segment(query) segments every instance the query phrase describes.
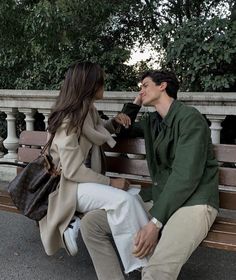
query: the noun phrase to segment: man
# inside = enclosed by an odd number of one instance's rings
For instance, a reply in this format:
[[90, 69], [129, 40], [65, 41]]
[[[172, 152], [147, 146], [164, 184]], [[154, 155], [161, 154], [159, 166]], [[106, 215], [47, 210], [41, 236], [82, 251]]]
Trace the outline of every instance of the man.
[[[135, 99], [134, 104], [125, 104], [123, 111], [129, 115], [133, 121], [141, 105], [155, 107], [155, 112], [145, 114], [141, 121], [141, 127], [145, 138], [147, 161], [153, 185], [151, 192], [141, 194], [144, 200], [153, 200], [153, 205], [150, 211], [153, 219], [139, 231], [134, 239], [134, 256], [141, 258], [150, 255], [148, 265], [142, 269], [142, 280], [168, 280], [177, 279], [180, 269], [207, 234], [216, 217], [219, 205], [218, 180], [218, 166], [213, 154], [210, 132], [206, 120], [195, 108], [186, 106], [177, 100], [177, 92], [179, 88], [179, 83], [174, 73], [162, 71], [147, 71], [141, 78], [141, 90], [139, 96]], [[94, 264], [98, 279], [105, 280], [111, 279], [118, 280], [124, 279], [118, 260], [108, 235], [110, 231], [104, 210], [89, 213], [83, 218], [81, 229], [82, 235]], [[137, 130], [140, 137], [140, 128], [136, 122], [130, 128], [122, 134], [134, 135]]]

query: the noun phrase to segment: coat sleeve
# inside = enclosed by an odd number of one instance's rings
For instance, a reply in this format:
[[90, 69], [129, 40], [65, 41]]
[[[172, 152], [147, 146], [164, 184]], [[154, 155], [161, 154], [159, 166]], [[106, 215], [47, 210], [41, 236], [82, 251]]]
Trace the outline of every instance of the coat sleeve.
[[97, 109], [95, 110], [98, 123], [106, 128], [111, 134], [116, 133], [116, 131], [119, 131], [119, 126], [114, 126], [114, 124], [113, 119], [107, 119], [109, 120], [102, 119], [97, 110]]
[[101, 120], [104, 126], [111, 134], [115, 133], [120, 130], [120, 126], [118, 124], [115, 128], [113, 121], [113, 119], [109, 119], [111, 120]]
[[158, 199], [154, 204], [150, 212], [155, 217], [164, 224], [166, 223], [172, 214], [186, 202], [197, 188], [203, 175], [207, 159], [207, 153], [209, 137], [209, 129], [205, 120], [200, 114], [193, 114], [184, 117], [180, 124], [180, 131], [174, 159], [172, 165], [172, 169], [163, 190]]
[[86, 167], [84, 163], [85, 159], [85, 156], [78, 142], [78, 137], [76, 133], [72, 133], [67, 136], [64, 128], [60, 128], [56, 134], [54, 139], [56, 140], [54, 142], [57, 147], [61, 164], [63, 176], [67, 179], [76, 182], [80, 183], [91, 182], [104, 184], [109, 185], [110, 183], [110, 178], [96, 172], [91, 169]]

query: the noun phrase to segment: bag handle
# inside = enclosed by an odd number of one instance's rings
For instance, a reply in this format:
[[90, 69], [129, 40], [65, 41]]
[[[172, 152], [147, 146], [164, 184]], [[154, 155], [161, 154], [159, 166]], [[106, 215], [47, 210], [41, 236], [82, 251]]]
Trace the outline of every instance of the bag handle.
[[[40, 153], [41, 156], [45, 156], [45, 159], [48, 165], [48, 169], [57, 175], [59, 175], [61, 173], [60, 168], [61, 167], [60, 160], [59, 161], [56, 168], [55, 167], [52, 161], [52, 156], [51, 158], [50, 150], [55, 134], [51, 134], [51, 135], [48, 141], [45, 145]], [[46, 156], [46, 152], [47, 150], [47, 154]]]
[[40, 153], [41, 155], [45, 154], [46, 150], [48, 151], [48, 154], [51, 158], [50, 150], [52, 143], [52, 142], [54, 138], [55, 134], [51, 134], [51, 135], [48, 141], [44, 146], [44, 147]]

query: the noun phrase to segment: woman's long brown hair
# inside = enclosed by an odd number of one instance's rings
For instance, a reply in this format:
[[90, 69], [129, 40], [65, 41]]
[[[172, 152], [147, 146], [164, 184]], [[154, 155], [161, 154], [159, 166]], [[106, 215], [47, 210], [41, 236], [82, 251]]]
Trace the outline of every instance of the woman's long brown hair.
[[104, 72], [98, 64], [90, 62], [84, 62], [80, 63], [78, 62], [70, 66], [66, 74], [65, 79], [61, 88], [60, 93], [49, 117], [48, 124], [48, 130], [51, 134], [55, 134], [57, 130], [60, 126], [66, 117], [69, 121], [67, 129], [67, 133], [71, 132], [72, 130], [80, 135], [83, 125], [84, 121], [88, 113], [89, 108], [95, 97], [96, 92], [104, 86]]

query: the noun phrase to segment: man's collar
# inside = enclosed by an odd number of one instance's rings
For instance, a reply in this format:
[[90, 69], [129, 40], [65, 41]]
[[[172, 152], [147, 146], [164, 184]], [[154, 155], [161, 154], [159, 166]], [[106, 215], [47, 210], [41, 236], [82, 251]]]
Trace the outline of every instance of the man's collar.
[[172, 125], [173, 120], [176, 114], [178, 109], [181, 105], [181, 102], [177, 100], [174, 100], [171, 105], [167, 114], [163, 119], [163, 122], [166, 126], [171, 127]]

